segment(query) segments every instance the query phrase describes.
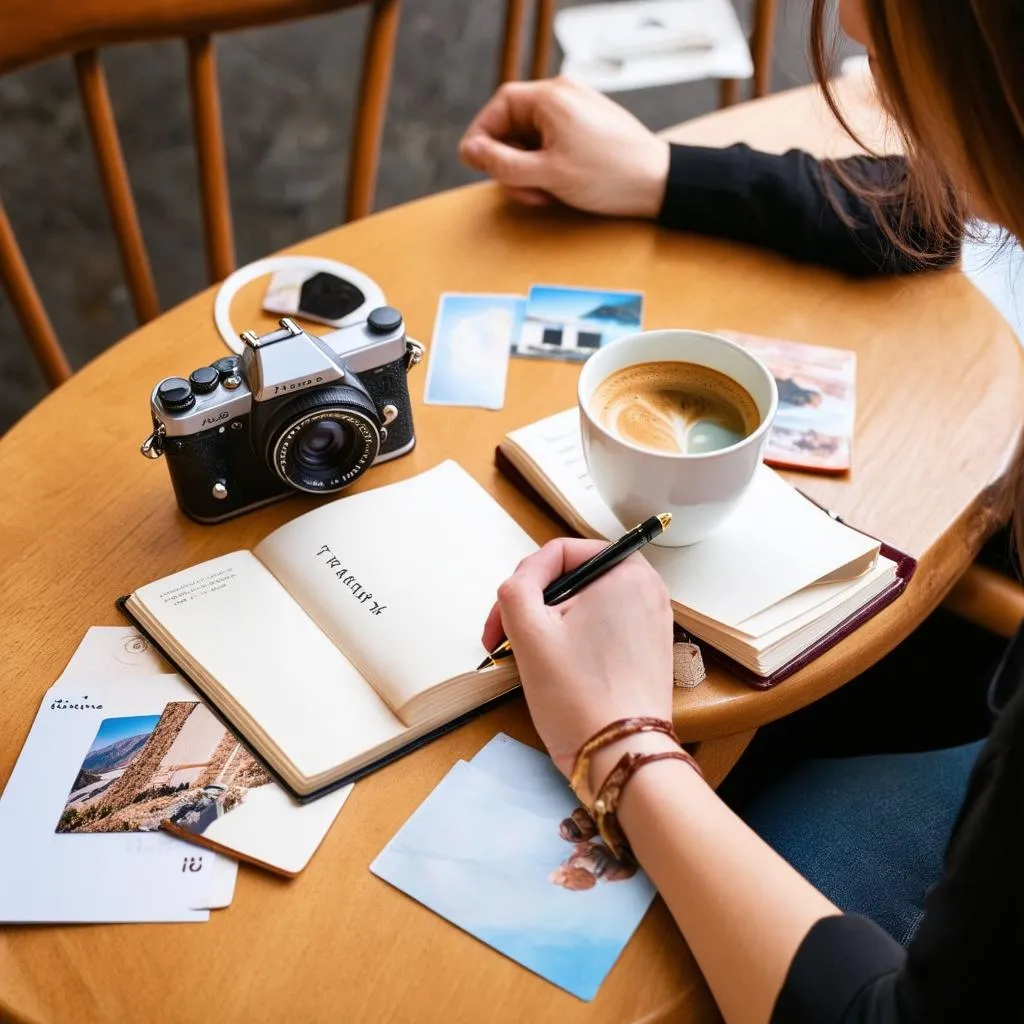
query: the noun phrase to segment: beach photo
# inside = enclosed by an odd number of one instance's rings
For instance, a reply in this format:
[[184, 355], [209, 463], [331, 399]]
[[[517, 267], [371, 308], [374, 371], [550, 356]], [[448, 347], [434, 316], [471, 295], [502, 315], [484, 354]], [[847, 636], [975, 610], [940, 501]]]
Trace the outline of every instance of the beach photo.
[[725, 331], [719, 333], [735, 341], [764, 362], [776, 380], [779, 394], [778, 409], [764, 456], [766, 463], [782, 468], [805, 469], [828, 473], [840, 473], [850, 470], [855, 413], [856, 352]]
[[249, 791], [271, 782], [270, 776], [206, 706], [198, 702], [170, 702], [160, 716], [140, 716], [105, 719], [83, 759], [56, 827], [56, 832], [93, 833], [157, 830], [167, 820], [180, 829], [200, 835], [214, 820], [243, 803]]
[[530, 290], [526, 305], [525, 317], [512, 350], [513, 355], [571, 361], [582, 361], [599, 348], [613, 340], [642, 330], [643, 295], [639, 292], [599, 290], [535, 284]]

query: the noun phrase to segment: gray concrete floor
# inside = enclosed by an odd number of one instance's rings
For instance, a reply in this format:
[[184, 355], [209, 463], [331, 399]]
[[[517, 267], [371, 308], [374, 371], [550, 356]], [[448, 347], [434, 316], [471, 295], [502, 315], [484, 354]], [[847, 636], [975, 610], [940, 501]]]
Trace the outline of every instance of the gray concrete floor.
[[[366, 22], [365, 11], [355, 10], [279, 27], [234, 33], [219, 40], [219, 65], [239, 262], [248, 261], [340, 222], [352, 104]], [[74, 367], [78, 368], [136, 326], [68, 60], [58, 60], [0, 79], [0, 193], [52, 320]], [[501, 34], [503, 0], [405, 0], [377, 191], [377, 208], [384, 208], [472, 180], [473, 175], [459, 165], [455, 149], [462, 130], [493, 89]], [[170, 42], [110, 48], [103, 56], [123, 145], [163, 308], [174, 305], [206, 285], [182, 43]], [[45, 395], [45, 384], [4, 295], [0, 291], [0, 433]], [[619, 95], [619, 100], [655, 130], [711, 110], [717, 105], [718, 84], [707, 82]], [[776, 41], [772, 88], [781, 89], [810, 81], [805, 53], [807, 0], [782, 0]], [[751, 0], [736, 0], [742, 19], [750, 19]]]

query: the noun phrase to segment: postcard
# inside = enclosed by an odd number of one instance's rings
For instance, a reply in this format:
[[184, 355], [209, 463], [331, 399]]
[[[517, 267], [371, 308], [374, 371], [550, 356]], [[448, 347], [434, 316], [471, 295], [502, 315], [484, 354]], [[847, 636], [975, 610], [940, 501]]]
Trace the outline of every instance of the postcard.
[[840, 474], [850, 469], [855, 411], [856, 352], [728, 331], [718, 331], [721, 335], [737, 342], [763, 361], [775, 377], [779, 392], [778, 410], [765, 453], [765, 461], [773, 466]]
[[210, 908], [230, 902], [237, 866], [234, 861], [179, 841], [168, 834], [111, 833], [92, 836], [58, 834], [54, 827], [66, 804], [69, 783], [75, 779], [105, 719], [133, 720], [113, 742], [126, 741], [127, 746], [145, 727], [153, 708], [188, 693], [186, 685], [173, 675], [98, 680], [76, 673], [47, 693], [0, 800], [0, 921], [12, 923], [72, 922], [205, 921]]
[[525, 316], [511, 351], [515, 356], [582, 362], [599, 348], [613, 340], [642, 330], [643, 296], [640, 292], [590, 289], [537, 284], [531, 287], [525, 309]]
[[328, 830], [352, 788], [347, 787], [308, 805], [299, 805], [283, 791], [237, 737], [200, 701], [167, 702], [160, 714], [104, 718], [74, 777], [55, 830], [66, 834], [165, 831], [290, 876], [302, 871]]
[[[596, 829], [563, 782], [548, 788], [540, 762], [527, 787], [509, 786], [490, 772], [501, 770], [502, 759], [513, 747], [489, 752], [484, 772], [471, 763], [458, 762], [371, 865], [372, 872], [501, 953], [581, 999], [591, 1000], [653, 900], [654, 889], [643, 873], [616, 860], [596, 835]], [[509, 754], [509, 764], [517, 759], [518, 750]]]
[[446, 293], [441, 297], [431, 345], [424, 400], [426, 404], [471, 406], [497, 410], [503, 408], [510, 349], [519, 332], [526, 302], [521, 296]]

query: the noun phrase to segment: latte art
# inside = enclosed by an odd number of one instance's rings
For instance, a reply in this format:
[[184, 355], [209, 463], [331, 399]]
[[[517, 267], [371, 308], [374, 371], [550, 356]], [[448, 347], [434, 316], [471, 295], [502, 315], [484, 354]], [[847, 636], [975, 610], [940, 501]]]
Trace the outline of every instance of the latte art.
[[748, 392], [733, 379], [718, 371], [692, 363], [666, 361], [638, 364], [614, 373], [597, 387], [590, 405], [592, 415], [607, 429], [625, 441], [658, 452], [673, 454], [700, 454], [719, 450], [740, 442], [757, 428], [760, 418], [756, 404]]

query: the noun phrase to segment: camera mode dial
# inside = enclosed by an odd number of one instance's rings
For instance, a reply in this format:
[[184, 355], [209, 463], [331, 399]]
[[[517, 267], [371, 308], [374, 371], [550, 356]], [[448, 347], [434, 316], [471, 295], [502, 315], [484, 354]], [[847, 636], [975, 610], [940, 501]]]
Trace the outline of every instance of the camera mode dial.
[[186, 411], [194, 406], [195, 402], [192, 385], [189, 381], [179, 377], [170, 377], [160, 383], [157, 390], [157, 395], [163, 408], [170, 413]]
[[211, 366], [203, 366], [192, 371], [189, 379], [195, 394], [208, 394], [216, 389], [220, 381], [220, 376], [217, 370]]
[[217, 360], [212, 364], [212, 368], [217, 371], [222, 381], [239, 374], [240, 360], [238, 356], [228, 356]]

